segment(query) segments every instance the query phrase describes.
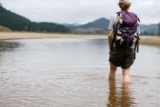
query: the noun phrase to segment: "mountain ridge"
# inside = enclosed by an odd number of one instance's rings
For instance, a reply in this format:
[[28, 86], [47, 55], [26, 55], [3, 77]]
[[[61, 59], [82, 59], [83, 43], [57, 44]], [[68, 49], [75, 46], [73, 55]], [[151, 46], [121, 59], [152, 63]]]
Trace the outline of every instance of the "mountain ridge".
[[106, 25], [110, 24], [109, 23], [109, 20], [104, 18], [99, 18], [101, 19], [98, 19], [92, 22], [87, 23], [82, 25], [76, 26], [67, 26], [71, 31], [73, 33], [78, 33], [87, 34], [85, 33], [92, 34], [106, 34], [107, 32], [108, 27]]
[[[106, 34], [108, 31], [109, 20], [105, 18], [100, 18], [96, 20], [95, 21], [89, 22], [85, 24], [78, 26], [65, 26], [68, 27], [71, 31], [73, 33], [87, 33], [98, 34], [96, 33], [101, 34]], [[154, 35], [158, 34], [158, 24], [151, 24], [147, 25], [143, 24], [138, 25], [140, 26], [141, 34], [145, 34], [145, 35], [149, 34]]]

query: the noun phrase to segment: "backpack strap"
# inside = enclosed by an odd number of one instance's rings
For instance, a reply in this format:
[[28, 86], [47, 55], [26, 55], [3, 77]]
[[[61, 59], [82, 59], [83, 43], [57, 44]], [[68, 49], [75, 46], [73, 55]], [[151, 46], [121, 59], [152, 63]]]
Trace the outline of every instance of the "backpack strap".
[[137, 54], [139, 51], [139, 41], [140, 39], [138, 34], [137, 41], [137, 45], [136, 43], [137, 49]]
[[139, 23], [140, 21], [139, 16], [138, 18]]
[[121, 11], [120, 11], [116, 13], [118, 17], [119, 16], [120, 16]]
[[137, 54], [139, 51], [139, 39], [140, 41], [139, 33], [137, 37], [136, 36], [137, 40], [137, 41], [135, 45], [135, 50], [134, 55], [134, 59], [136, 59], [136, 48], [137, 50]]

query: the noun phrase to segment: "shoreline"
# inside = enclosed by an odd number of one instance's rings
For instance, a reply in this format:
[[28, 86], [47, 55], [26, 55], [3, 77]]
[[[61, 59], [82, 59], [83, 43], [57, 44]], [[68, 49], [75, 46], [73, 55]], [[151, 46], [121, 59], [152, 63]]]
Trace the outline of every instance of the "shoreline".
[[[63, 33], [65, 34], [61, 33], [44, 33], [28, 32], [0, 32], [0, 40], [10, 40], [14, 39], [12, 40], [17, 39], [38, 39], [42, 38], [40, 39], [49, 38], [91, 38], [108, 39], [107, 34], [106, 35], [104, 34], [105, 35], [97, 34], [69, 34]], [[140, 36], [141, 40], [140, 39], [140, 44], [145, 45], [147, 45], [160, 46], [160, 37], [156, 36]]]
[[32, 39], [47, 38], [102, 38], [107, 39], [107, 35], [102, 35], [98, 34], [100, 35], [88, 34], [71, 34], [63, 33], [65, 34], [61, 33], [44, 33], [28, 32], [0, 32], [0, 40], [15, 39]]

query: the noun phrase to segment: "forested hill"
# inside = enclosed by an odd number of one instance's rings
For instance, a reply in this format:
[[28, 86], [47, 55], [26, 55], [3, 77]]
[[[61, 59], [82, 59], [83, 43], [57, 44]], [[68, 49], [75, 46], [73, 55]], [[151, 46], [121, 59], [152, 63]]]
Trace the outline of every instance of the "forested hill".
[[32, 22], [28, 19], [24, 17], [12, 12], [8, 10], [7, 10], [1, 6], [0, 7], [0, 25], [7, 27], [14, 31], [26, 31], [41, 32], [51, 32], [66, 33], [70, 32], [70, 30], [66, 27], [62, 25], [60, 25], [53, 23], [42, 22], [38, 23], [36, 22]]

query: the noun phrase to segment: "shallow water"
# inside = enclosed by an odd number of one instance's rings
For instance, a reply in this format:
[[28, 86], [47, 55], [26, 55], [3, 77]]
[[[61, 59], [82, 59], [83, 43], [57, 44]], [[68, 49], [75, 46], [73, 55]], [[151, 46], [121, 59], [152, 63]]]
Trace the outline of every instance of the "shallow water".
[[160, 97], [160, 47], [146, 46], [140, 46], [140, 53], [137, 54], [137, 57], [135, 62], [131, 69], [131, 84], [127, 85], [122, 83], [121, 69], [119, 68], [117, 72], [117, 82], [109, 82], [108, 79], [109, 64], [108, 61], [108, 47], [106, 39], [26, 39], [24, 40], [8, 40], [0, 41], [0, 107], [143, 107], [159, 107], [160, 103], [159, 101]]

